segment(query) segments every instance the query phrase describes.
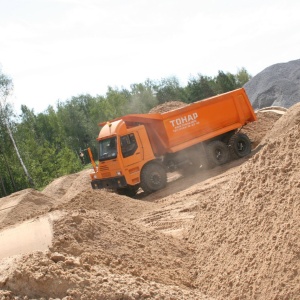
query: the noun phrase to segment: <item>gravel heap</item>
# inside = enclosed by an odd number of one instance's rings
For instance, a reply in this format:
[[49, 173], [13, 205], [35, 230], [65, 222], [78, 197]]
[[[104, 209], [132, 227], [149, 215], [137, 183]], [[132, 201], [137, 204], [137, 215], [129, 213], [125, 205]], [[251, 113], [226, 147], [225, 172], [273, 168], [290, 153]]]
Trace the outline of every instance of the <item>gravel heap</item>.
[[288, 108], [297, 103], [300, 102], [300, 59], [284, 63], [280, 63], [269, 66], [255, 76], [248, 82], [244, 86], [248, 96], [255, 110], [256, 109], [271, 106], [280, 106]]

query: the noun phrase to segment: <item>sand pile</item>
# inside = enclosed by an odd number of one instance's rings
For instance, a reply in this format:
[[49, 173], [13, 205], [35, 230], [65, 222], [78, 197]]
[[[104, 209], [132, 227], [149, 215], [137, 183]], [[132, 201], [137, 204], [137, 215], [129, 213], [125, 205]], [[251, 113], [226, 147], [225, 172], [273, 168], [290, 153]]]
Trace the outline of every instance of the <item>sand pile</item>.
[[252, 122], [246, 125], [246, 126], [242, 128], [241, 132], [247, 134], [250, 139], [252, 143], [252, 147], [253, 149], [257, 147], [265, 136], [267, 131], [268, 132], [269, 132], [273, 126], [284, 113], [284, 111], [274, 110], [264, 110], [260, 111], [255, 112], [257, 116], [257, 120], [256, 122]]
[[89, 174], [92, 172], [88, 169], [81, 172], [61, 177], [55, 180], [51, 183], [43, 190], [43, 194], [47, 195], [56, 199], [58, 199], [62, 202], [67, 201], [76, 196], [80, 192], [90, 186], [90, 179]]
[[280, 106], [288, 108], [299, 102], [300, 98], [300, 59], [288, 62], [271, 65], [256, 75], [248, 82], [244, 86], [252, 104], [255, 109], [270, 106]]
[[88, 190], [80, 193], [71, 201], [63, 207], [66, 214], [59, 220], [54, 223], [54, 236], [53, 245], [47, 253], [37, 253], [25, 256], [19, 263], [17, 270], [12, 270], [5, 283], [5, 287], [18, 295], [26, 295], [31, 298], [42, 297], [56, 297], [61, 298], [69, 296], [73, 299], [141, 299], [145, 298], [158, 299], [209, 299], [199, 291], [193, 289], [190, 270], [192, 262], [193, 251], [188, 245], [184, 245], [178, 240], [168, 236], [164, 236], [154, 231], [135, 225], [131, 220], [135, 213], [140, 213], [152, 204], [138, 201], [103, 191]]
[[[195, 281], [200, 290], [212, 296], [219, 296], [223, 299], [298, 299], [300, 294], [300, 177], [300, 124], [288, 128], [285, 134], [269, 143], [246, 163], [240, 169], [221, 189], [207, 198], [199, 197], [199, 211], [188, 239], [197, 247], [196, 261], [197, 269], [197, 277]], [[284, 120], [288, 123], [294, 123], [294, 116], [300, 112], [300, 108], [298, 104], [286, 113]], [[277, 137], [282, 127], [278, 126]]]
[[[300, 103], [298, 103], [291, 107], [288, 111], [288, 113], [284, 114], [280, 120], [274, 124], [273, 128], [269, 131], [267, 132], [262, 141], [262, 143], [266, 143], [268, 142], [277, 140], [279, 136], [285, 136], [288, 132], [292, 128], [296, 125], [300, 125]], [[291, 150], [293, 150], [292, 147]]]
[[155, 107], [150, 110], [149, 113], [162, 113], [166, 112], [179, 108], [183, 107], [188, 105], [189, 104], [179, 101], [168, 101], [170, 102], [166, 102]]
[[43, 214], [49, 211], [53, 207], [55, 202], [54, 199], [42, 193], [32, 189], [28, 189], [21, 191], [0, 199], [0, 230], [10, 225], [13, 225], [29, 219]]

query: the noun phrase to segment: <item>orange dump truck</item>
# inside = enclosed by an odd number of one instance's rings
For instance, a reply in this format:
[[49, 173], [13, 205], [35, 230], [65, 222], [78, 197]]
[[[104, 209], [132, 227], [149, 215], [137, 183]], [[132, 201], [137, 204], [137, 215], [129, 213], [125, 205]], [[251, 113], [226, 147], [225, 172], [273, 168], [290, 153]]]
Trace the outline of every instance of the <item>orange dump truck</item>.
[[240, 133], [239, 129], [248, 123], [256, 120], [256, 116], [244, 89], [238, 89], [233, 91], [215, 96], [165, 113], [127, 115], [109, 122], [98, 124], [102, 127], [97, 139], [99, 143], [99, 162], [97, 166], [89, 149], [89, 153], [95, 171], [90, 175], [92, 188], [97, 189], [113, 189], [122, 194], [134, 196], [140, 186], [147, 194], [165, 187], [167, 180], [167, 173], [177, 170], [187, 174], [201, 168], [205, 169], [214, 167], [225, 163], [232, 159], [243, 157], [251, 153], [251, 143], [247, 135]]

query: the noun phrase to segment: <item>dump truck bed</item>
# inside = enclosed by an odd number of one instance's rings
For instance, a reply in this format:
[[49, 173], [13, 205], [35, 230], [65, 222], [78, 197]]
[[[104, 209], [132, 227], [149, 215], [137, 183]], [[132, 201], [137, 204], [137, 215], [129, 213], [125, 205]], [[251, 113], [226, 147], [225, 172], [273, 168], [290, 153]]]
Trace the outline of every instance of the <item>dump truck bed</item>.
[[212, 97], [201, 101], [195, 102], [187, 106], [164, 113], [159, 114], [135, 114], [122, 117], [128, 127], [139, 125], [141, 124], [145, 126], [154, 152], [157, 156], [162, 155], [168, 152], [170, 153], [179, 151], [203, 141], [207, 140], [222, 134], [239, 128], [248, 123], [256, 120], [256, 116], [249, 100], [243, 88], [230, 92]]

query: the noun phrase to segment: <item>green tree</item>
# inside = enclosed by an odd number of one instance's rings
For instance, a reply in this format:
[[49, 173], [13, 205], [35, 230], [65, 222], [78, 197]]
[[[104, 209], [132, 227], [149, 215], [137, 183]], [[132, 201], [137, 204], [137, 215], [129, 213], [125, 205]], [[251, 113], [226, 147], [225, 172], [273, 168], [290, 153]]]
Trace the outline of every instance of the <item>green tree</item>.
[[45, 113], [39, 114], [36, 116], [33, 111], [22, 105], [22, 121], [19, 125], [18, 134], [24, 137], [20, 146], [25, 154], [25, 159], [32, 174], [35, 179], [37, 189], [38, 188], [42, 188], [55, 178], [78, 171], [82, 168], [80, 164], [71, 140], [73, 138], [66, 135], [66, 130], [63, 126], [64, 124], [52, 107], [49, 107]]
[[110, 117], [107, 119], [113, 119], [129, 113], [128, 109], [130, 100], [130, 93], [125, 89], [120, 90], [116, 88], [108, 87], [108, 90], [106, 94], [107, 114]]
[[235, 77], [236, 77], [236, 80], [238, 87], [243, 87], [245, 83], [247, 83], [250, 79], [251, 81], [252, 77], [243, 66], [241, 69], [239, 69]]
[[19, 146], [22, 151], [23, 155], [29, 170], [32, 175], [34, 179], [36, 188], [40, 188], [44, 186], [45, 182], [49, 182], [51, 175], [51, 171], [47, 170], [47, 166], [48, 162], [46, 160], [47, 156], [48, 148], [45, 149], [45, 142], [44, 135], [43, 131], [39, 128], [37, 116], [35, 115], [33, 110], [30, 110], [27, 106], [23, 105], [21, 107], [22, 114], [21, 115], [21, 121], [18, 125], [17, 129], [16, 136], [20, 141]]
[[12, 165], [11, 161], [15, 161], [10, 159], [13, 152], [12, 150], [11, 141], [6, 131], [6, 127], [1, 124], [0, 125], [0, 176], [1, 186], [0, 190], [2, 190], [2, 196], [5, 196], [12, 192], [18, 191], [17, 190], [17, 186], [15, 177], [12, 170]]
[[13, 89], [13, 84], [12, 79], [3, 73], [2, 72], [0, 68], [0, 116], [1, 122], [5, 123], [6, 129], [13, 145], [16, 153], [18, 157], [20, 163], [27, 177], [29, 182], [33, 188], [34, 184], [33, 180], [28, 171], [23, 161], [18, 148], [11, 129], [10, 117], [12, 116], [12, 108], [10, 104], [7, 100], [8, 96], [12, 93]]
[[218, 71], [218, 74], [215, 80], [217, 89], [217, 93], [223, 93], [236, 89], [238, 86], [236, 82], [235, 76], [230, 73], [226, 73], [226, 74], [222, 71]]
[[133, 84], [129, 87], [131, 88], [130, 94], [131, 94], [128, 110], [131, 113], [148, 113], [150, 110], [152, 108], [158, 104], [158, 101], [155, 95], [155, 92], [153, 86], [155, 85], [149, 80], [148, 80], [143, 83]]
[[186, 100], [186, 96], [184, 88], [181, 87], [177, 78], [175, 77], [168, 77], [170, 78], [163, 79], [155, 85], [154, 89], [155, 89], [157, 99], [160, 104], [171, 101], [184, 101]]
[[[57, 108], [57, 116], [59, 125], [62, 129], [63, 133], [62, 134], [67, 146], [74, 151], [78, 153], [80, 149], [84, 149], [91, 145], [95, 143], [95, 139], [98, 134], [98, 127], [99, 119], [97, 121], [98, 111], [95, 99], [89, 95], [81, 95], [77, 97], [73, 97], [64, 104], [60, 104]], [[92, 116], [95, 120], [95, 123], [91, 118]]]
[[214, 95], [216, 95], [216, 84], [212, 78], [210, 77], [199, 74], [197, 79], [194, 77], [189, 80], [187, 86], [186, 85], [186, 90], [188, 97], [188, 101], [189, 103], [204, 99], [210, 97]]

